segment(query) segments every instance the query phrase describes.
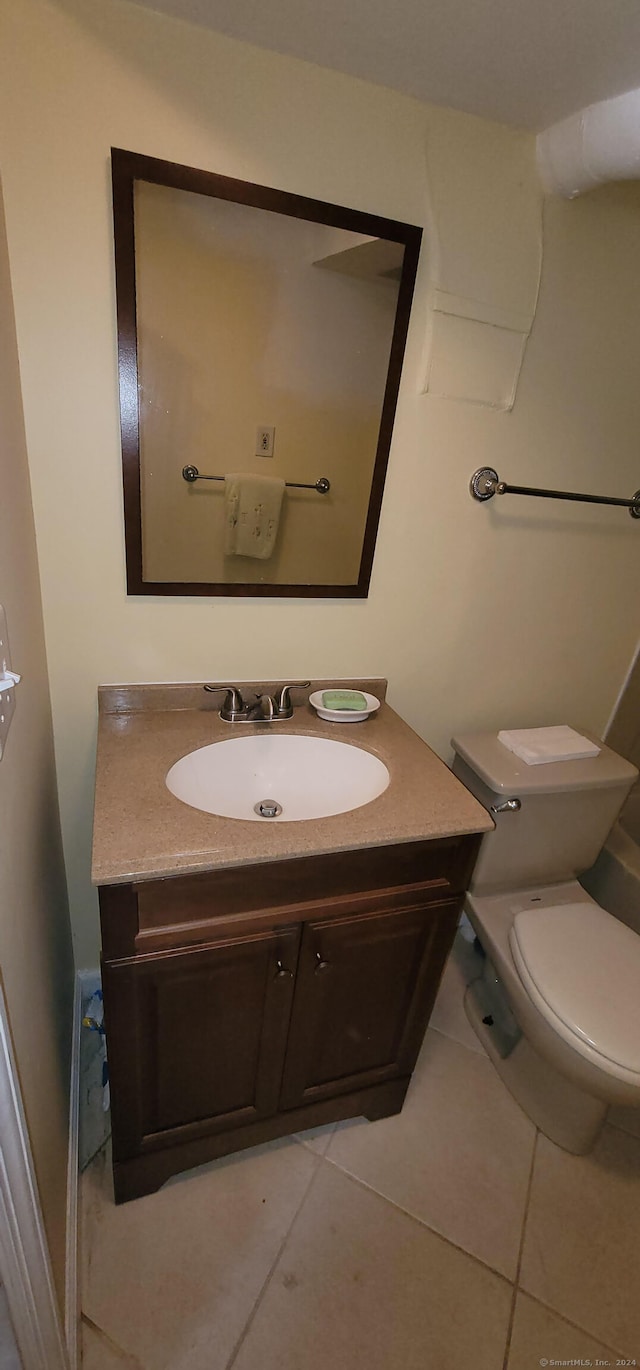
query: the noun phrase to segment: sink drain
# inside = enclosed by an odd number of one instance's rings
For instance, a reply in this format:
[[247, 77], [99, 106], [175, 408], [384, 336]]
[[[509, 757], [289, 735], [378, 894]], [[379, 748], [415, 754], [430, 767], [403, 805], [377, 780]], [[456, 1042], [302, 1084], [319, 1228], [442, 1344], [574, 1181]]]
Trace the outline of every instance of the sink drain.
[[283, 812], [282, 807], [278, 802], [272, 799], [264, 799], [254, 805], [254, 812], [260, 816], [267, 818], [274, 818], [278, 816]]

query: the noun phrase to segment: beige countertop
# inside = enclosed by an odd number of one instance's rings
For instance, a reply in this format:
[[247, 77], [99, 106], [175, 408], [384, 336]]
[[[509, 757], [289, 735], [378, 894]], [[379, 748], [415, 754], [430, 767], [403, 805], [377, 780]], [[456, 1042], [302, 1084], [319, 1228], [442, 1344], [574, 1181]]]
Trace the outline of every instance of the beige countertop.
[[[217, 715], [223, 696], [205, 694], [201, 685], [109, 686], [99, 690], [99, 719], [92, 870], [94, 884], [110, 884], [390, 844], [482, 832], [493, 827], [489, 815], [423, 741], [384, 701], [377, 713], [359, 724], [323, 722], [308, 703], [309, 692], [339, 683], [366, 690], [384, 700], [386, 681], [375, 679], [355, 682], [315, 681], [305, 690], [293, 690], [294, 718], [278, 724], [228, 724]], [[388, 766], [391, 778], [387, 790], [371, 803], [337, 816], [303, 821], [248, 821], [218, 817], [190, 807], [174, 797], [164, 784], [167, 771], [179, 758], [198, 748], [233, 737], [265, 732], [334, 738], [372, 752]], [[272, 689], [278, 682], [239, 683], [250, 699], [252, 689]]]

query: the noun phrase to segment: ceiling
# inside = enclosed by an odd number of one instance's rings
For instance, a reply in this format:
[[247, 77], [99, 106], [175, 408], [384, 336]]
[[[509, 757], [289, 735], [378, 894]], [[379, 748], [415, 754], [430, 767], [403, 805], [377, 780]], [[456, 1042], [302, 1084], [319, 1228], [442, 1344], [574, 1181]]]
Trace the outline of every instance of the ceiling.
[[402, 92], [421, 99], [537, 131], [584, 106], [640, 86], [640, 0], [392, 0], [250, 0], [136, 0], [145, 7], [199, 24], [267, 49], [292, 55]]

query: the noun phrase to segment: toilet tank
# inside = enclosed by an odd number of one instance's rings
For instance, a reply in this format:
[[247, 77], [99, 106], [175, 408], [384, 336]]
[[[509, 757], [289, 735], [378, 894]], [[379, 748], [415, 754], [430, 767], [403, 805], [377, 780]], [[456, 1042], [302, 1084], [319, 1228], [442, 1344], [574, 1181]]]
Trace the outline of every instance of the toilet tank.
[[521, 809], [492, 814], [496, 829], [484, 836], [470, 887], [473, 892], [484, 894], [540, 884], [550, 884], [576, 878], [593, 864], [638, 774], [636, 768], [594, 738], [602, 750], [594, 757], [529, 766], [498, 741], [497, 733], [474, 733], [453, 738], [454, 757], [453, 772], [489, 811], [509, 799], [520, 799]]

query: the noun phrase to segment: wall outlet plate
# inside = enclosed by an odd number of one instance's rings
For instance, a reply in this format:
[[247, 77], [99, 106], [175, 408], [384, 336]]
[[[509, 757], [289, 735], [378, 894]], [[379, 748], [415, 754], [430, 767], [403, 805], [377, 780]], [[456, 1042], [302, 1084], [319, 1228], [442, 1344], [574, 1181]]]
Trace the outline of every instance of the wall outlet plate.
[[[16, 688], [14, 683], [9, 687], [4, 687], [0, 680], [0, 760], [2, 756], [9, 728], [15, 709], [15, 698]], [[11, 669], [5, 609], [0, 604], [0, 678], [4, 677]]]
[[256, 455], [266, 457], [273, 457], [274, 453], [275, 437], [275, 426], [259, 426], [256, 431]]

